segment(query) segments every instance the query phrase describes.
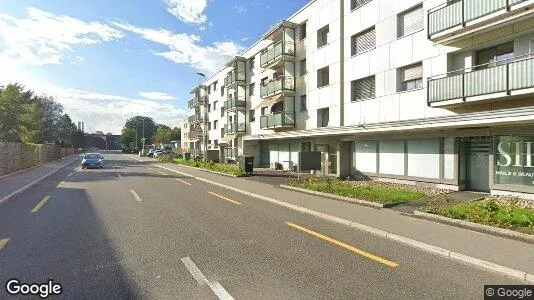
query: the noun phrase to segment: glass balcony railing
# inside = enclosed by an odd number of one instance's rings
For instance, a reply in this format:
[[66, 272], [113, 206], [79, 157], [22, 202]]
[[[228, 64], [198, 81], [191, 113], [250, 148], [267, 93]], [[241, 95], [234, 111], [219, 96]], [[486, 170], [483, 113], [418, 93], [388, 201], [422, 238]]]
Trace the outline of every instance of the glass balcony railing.
[[260, 86], [260, 97], [269, 96], [285, 90], [289, 90], [294, 91], [294, 79], [292, 78], [288, 78], [284, 80], [280, 79], [269, 82], [267, 84]]
[[233, 122], [225, 125], [225, 133], [227, 134], [231, 134], [242, 133], [246, 132], [246, 124], [244, 123], [237, 123]]
[[295, 55], [295, 42], [287, 42], [279, 41], [271, 48], [261, 53], [260, 58], [260, 66], [263, 67], [272, 62], [280, 58], [284, 55], [288, 55], [293, 56]]
[[477, 66], [467, 70], [457, 71], [429, 79], [428, 84], [428, 104], [444, 101], [461, 99], [465, 101], [466, 97], [483, 95], [502, 92], [510, 93], [512, 91], [534, 87], [534, 53], [527, 56], [516, 58], [512, 61], [502, 61], [494, 63]]
[[236, 157], [237, 152], [236, 149], [232, 148], [224, 148], [223, 153], [225, 158], [230, 159], [235, 159]]
[[188, 101], [188, 107], [190, 108], [194, 108], [199, 106], [200, 105], [204, 104], [205, 99], [206, 101], [206, 96], [198, 96]]
[[234, 98], [233, 99], [229, 99], [226, 101], [224, 103], [223, 109], [226, 110], [236, 108], [245, 108], [246, 106], [246, 102], [245, 100], [241, 100]]
[[242, 73], [235, 72], [235, 70], [234, 68], [234, 72], [229, 73], [225, 78], [224, 81], [224, 85], [226, 86], [230, 86], [238, 82], [239, 81], [245, 82], [246, 78], [246, 77], [243, 71]]
[[478, 19], [495, 12], [507, 9], [513, 5], [526, 1], [528, 0], [458, 0], [454, 1], [450, 1], [446, 4], [429, 10], [428, 15], [428, 37], [446, 30], [460, 25], [465, 26], [465, 23]]
[[196, 114], [194, 115], [193, 115], [189, 117], [188, 118], [188, 122], [191, 123], [201, 122], [203, 121], [203, 117], [201, 115], [197, 114]]
[[295, 124], [295, 114], [291, 112], [279, 112], [270, 115], [262, 116], [260, 118], [260, 128], [264, 129], [272, 127], [289, 126], [294, 126]]

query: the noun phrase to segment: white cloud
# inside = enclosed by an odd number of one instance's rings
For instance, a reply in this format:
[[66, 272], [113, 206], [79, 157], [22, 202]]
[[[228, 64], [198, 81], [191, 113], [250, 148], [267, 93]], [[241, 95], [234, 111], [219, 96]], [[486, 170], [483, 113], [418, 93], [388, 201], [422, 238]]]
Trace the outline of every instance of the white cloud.
[[237, 5], [236, 3], [233, 8], [236, 12], [237, 13], [239, 14], [244, 13], [248, 10], [247, 9], [246, 7], [242, 5]]
[[192, 24], [202, 24], [206, 22], [207, 18], [205, 14], [205, 10], [208, 4], [208, 0], [165, 0], [167, 7], [167, 11], [178, 18], [180, 20], [185, 23]]
[[138, 95], [144, 98], [151, 100], [174, 100], [177, 99], [173, 96], [163, 92], [138, 92]]
[[168, 51], [152, 51], [155, 55], [163, 57], [173, 62], [180, 64], [186, 64], [191, 66], [196, 70], [206, 73], [213, 74], [217, 71], [231, 58], [244, 50], [244, 47], [231, 41], [218, 41], [206, 46], [202, 46], [200, 37], [193, 34], [179, 33], [175, 33], [165, 29], [155, 29], [139, 27], [129, 24], [114, 22], [110, 22], [114, 25], [122, 29], [138, 34], [143, 38], [150, 41], [164, 45], [168, 47]]
[[30, 7], [26, 9], [27, 14], [26, 18], [17, 18], [4, 14], [0, 14], [0, 66], [8, 62], [12, 64], [21, 65], [40, 66], [48, 64], [60, 64], [67, 53], [74, 52], [73, 45], [91, 45], [122, 38], [123, 34], [118, 30], [106, 24], [95, 22], [87, 22], [64, 15], [58, 15], [40, 10], [36, 8]]
[[175, 106], [169, 103], [153, 101], [152, 100], [132, 98], [119, 95], [108, 94], [63, 87], [25, 76], [0, 74], [0, 84], [6, 84], [10, 82], [17, 82], [22, 84], [28, 89], [32, 89], [37, 93], [52, 96], [60, 103], [61, 103], [74, 122], [84, 121], [88, 132], [93, 132], [99, 130], [105, 132], [112, 132], [115, 134], [120, 134], [122, 127], [128, 118], [138, 115], [148, 116], [153, 118], [155, 122], [164, 124], [173, 127], [177, 127], [181, 121], [186, 119], [191, 113], [187, 110]]

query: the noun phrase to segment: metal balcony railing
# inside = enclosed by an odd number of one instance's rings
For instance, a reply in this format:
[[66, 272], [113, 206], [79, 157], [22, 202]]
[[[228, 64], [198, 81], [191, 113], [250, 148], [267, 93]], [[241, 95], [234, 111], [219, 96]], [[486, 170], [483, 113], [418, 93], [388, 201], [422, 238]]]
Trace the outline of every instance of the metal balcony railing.
[[242, 133], [246, 132], [246, 124], [244, 123], [238, 123], [234, 122], [225, 125], [225, 133], [227, 134], [231, 134]]
[[279, 112], [270, 115], [262, 116], [260, 118], [260, 128], [265, 129], [265, 128], [283, 126], [294, 126], [295, 124], [295, 114], [292, 112]]
[[260, 86], [260, 97], [269, 96], [277, 93], [284, 90], [289, 90], [294, 91], [294, 79], [292, 78], [288, 78], [283, 80], [282, 79], [274, 80], [264, 85]]
[[508, 60], [489, 63], [458, 71], [451, 72], [432, 78], [428, 79], [428, 94], [427, 99], [429, 104], [444, 101], [456, 99], [464, 99], [469, 97], [502, 92], [510, 93], [511, 91], [534, 87], [534, 53]]
[[260, 58], [260, 66], [263, 67], [276, 60], [280, 58], [284, 55], [295, 56], [295, 42], [288, 42], [278, 41], [273, 47], [268, 49], [261, 53]]
[[228, 100], [224, 102], [223, 109], [226, 110], [236, 108], [245, 108], [246, 106], [246, 101], [244, 100], [240, 100], [236, 98], [231, 98], [233, 99], [228, 99]]
[[428, 37], [457, 26], [465, 27], [465, 23], [478, 19], [495, 12], [508, 9], [513, 5], [527, 1], [527, 0], [457, 0], [455, 1], [451, 1], [428, 11]]

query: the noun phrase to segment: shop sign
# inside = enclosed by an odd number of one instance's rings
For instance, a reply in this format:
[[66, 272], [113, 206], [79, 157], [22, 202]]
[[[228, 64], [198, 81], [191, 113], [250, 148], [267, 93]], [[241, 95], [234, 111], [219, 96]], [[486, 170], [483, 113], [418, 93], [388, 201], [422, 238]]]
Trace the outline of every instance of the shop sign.
[[507, 184], [529, 186], [534, 186], [534, 159], [532, 155], [534, 148], [534, 136], [497, 136], [494, 140], [494, 184]]

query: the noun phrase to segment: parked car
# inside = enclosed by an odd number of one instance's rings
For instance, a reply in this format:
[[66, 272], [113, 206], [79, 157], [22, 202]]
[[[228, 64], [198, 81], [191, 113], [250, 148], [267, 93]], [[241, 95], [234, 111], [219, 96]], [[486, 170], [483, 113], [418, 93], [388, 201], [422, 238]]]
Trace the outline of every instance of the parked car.
[[147, 154], [147, 157], [152, 157], [154, 154], [156, 150], [157, 152], [157, 149], [150, 149]]
[[85, 153], [82, 159], [82, 164], [81, 162], [82, 169], [89, 168], [103, 168], [103, 161], [104, 157], [99, 153]]
[[157, 149], [159, 150], [154, 151], [153, 157], [156, 157], [164, 153], [166, 151], [161, 150]]

